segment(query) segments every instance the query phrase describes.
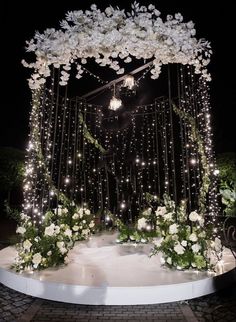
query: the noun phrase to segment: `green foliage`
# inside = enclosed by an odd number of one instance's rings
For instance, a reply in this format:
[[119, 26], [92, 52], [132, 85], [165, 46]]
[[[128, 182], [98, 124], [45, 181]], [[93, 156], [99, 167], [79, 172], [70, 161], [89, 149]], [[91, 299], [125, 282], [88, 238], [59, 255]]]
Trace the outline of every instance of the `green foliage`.
[[210, 183], [210, 169], [205, 152], [205, 148], [204, 147], [205, 145], [201, 135], [197, 127], [197, 124], [195, 119], [188, 113], [180, 109], [173, 103], [172, 102], [173, 110], [179, 117], [187, 122], [190, 126], [190, 131], [191, 129], [190, 135], [191, 139], [197, 146], [197, 150], [199, 154], [201, 166], [202, 166], [202, 181], [199, 194], [198, 201], [199, 207], [201, 212], [205, 212], [206, 208], [206, 197], [209, 189]]
[[64, 263], [69, 250], [73, 247], [75, 241], [86, 239], [95, 229], [94, 217], [88, 208], [76, 206], [73, 202], [71, 203], [66, 203], [67, 208], [63, 205], [57, 207], [59, 208], [53, 210], [49, 210], [45, 213], [45, 217], [40, 226], [36, 226], [28, 215], [20, 214], [20, 222], [16, 232], [20, 235], [21, 239], [17, 245], [18, 255], [14, 267], [17, 271], [38, 269], [42, 269]]
[[93, 144], [96, 148], [100, 150], [101, 153], [105, 153], [106, 151], [99, 143], [97, 139], [95, 139], [89, 131], [83, 117], [82, 113], [80, 113], [79, 117], [80, 123], [83, 127], [83, 131], [84, 137], [89, 143]]
[[222, 203], [224, 207], [224, 213], [228, 216], [236, 216], [236, 154], [234, 153], [223, 153], [225, 154], [220, 154], [217, 158], [217, 164], [219, 171], [219, 185]]
[[[204, 223], [204, 216], [194, 211], [187, 215], [185, 202], [181, 202], [180, 206], [176, 207], [174, 201], [172, 201], [168, 195], [164, 195], [164, 206], [159, 206], [156, 211], [157, 230], [160, 233], [161, 239], [154, 241], [154, 247], [151, 255], [154, 255], [160, 252], [162, 253], [164, 263], [171, 268], [172, 267], [179, 269], [183, 269], [196, 268], [200, 270], [210, 268], [211, 266], [211, 259], [210, 255], [212, 256], [216, 257], [216, 249], [213, 248], [217, 245], [217, 252], [218, 256], [222, 252], [220, 240], [212, 243], [212, 227]], [[187, 223], [191, 221], [191, 225]], [[209, 255], [209, 249], [211, 251]]]

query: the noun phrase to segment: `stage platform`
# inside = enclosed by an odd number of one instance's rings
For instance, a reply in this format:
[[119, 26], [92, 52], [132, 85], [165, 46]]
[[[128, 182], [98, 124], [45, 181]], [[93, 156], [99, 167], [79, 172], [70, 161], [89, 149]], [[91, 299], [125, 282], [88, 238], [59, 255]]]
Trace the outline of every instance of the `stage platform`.
[[160, 265], [160, 255], [149, 258], [151, 244], [124, 245], [116, 243], [117, 234], [105, 234], [92, 236], [87, 242], [78, 242], [68, 255], [68, 264], [52, 269], [47, 269], [37, 272], [30, 272], [16, 273], [10, 268], [16, 255], [15, 247], [8, 247], [0, 250], [0, 282], [17, 291], [40, 298], [71, 303], [98, 305], [129, 305], [163, 303], [190, 299], [212, 293], [226, 286], [236, 278], [234, 257], [228, 249], [224, 249], [222, 272], [216, 273], [208, 272], [171, 270]]

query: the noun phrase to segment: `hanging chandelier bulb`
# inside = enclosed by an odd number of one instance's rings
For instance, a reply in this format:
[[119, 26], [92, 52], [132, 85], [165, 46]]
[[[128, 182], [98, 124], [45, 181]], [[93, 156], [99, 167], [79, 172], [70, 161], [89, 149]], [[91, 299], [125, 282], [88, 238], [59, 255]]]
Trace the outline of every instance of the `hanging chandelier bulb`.
[[121, 107], [122, 103], [122, 101], [114, 96], [113, 96], [111, 100], [110, 99], [109, 109], [116, 111], [117, 109]]
[[133, 76], [131, 75], [127, 75], [124, 80], [123, 85], [123, 87], [126, 87], [131, 90], [133, 89], [135, 85], [135, 81]]
[[111, 100], [110, 99], [109, 109], [116, 111], [117, 109], [121, 107], [122, 103], [121, 99], [116, 98], [116, 92], [115, 85], [114, 83], [113, 92], [113, 96]]

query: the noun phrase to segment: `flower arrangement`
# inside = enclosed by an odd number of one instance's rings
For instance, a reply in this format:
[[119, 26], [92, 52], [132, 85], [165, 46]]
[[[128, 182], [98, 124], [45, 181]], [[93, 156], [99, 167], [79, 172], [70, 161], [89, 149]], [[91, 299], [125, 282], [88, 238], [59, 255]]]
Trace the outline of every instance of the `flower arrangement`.
[[24, 67], [33, 68], [34, 72], [29, 81], [29, 85], [31, 89], [39, 89], [51, 72], [50, 66], [57, 68], [62, 67], [60, 81], [60, 85], [67, 85], [70, 76], [71, 64], [76, 62], [77, 72], [76, 78], [81, 78], [84, 71], [83, 66], [89, 58], [94, 58], [96, 62], [101, 66], [107, 66], [114, 70], [119, 74], [124, 74], [124, 68], [120, 66], [120, 59], [125, 63], [131, 62], [133, 58], [140, 59], [153, 59], [153, 68], [151, 69], [152, 79], [158, 78], [163, 64], [173, 63], [177, 63], [193, 65], [196, 73], [200, 73], [205, 80], [210, 80], [210, 76], [207, 71], [206, 67], [209, 63], [212, 50], [209, 42], [203, 39], [198, 40], [195, 36], [196, 32], [193, 21], [183, 22], [183, 16], [179, 13], [173, 15], [167, 15], [166, 20], [162, 20], [160, 11], [151, 4], [147, 7], [135, 2], [131, 6], [131, 12], [126, 12], [118, 8], [108, 7], [103, 13], [94, 3], [91, 7], [92, 10], [67, 12], [65, 19], [61, 23], [61, 29], [46, 29], [44, 33], [36, 32], [34, 38], [27, 42], [27, 52], [35, 52], [36, 58], [35, 62], [29, 63], [23, 61]]
[[183, 200], [180, 206], [176, 208], [175, 203], [166, 195], [164, 195], [164, 206], [159, 206], [156, 211], [157, 229], [160, 233], [161, 238], [154, 241], [154, 247], [151, 255], [161, 252], [163, 257], [161, 259], [162, 263], [169, 267], [173, 267], [179, 269], [184, 269], [195, 268], [199, 270], [211, 268], [216, 265], [221, 256], [223, 248], [220, 239], [217, 237], [214, 238], [212, 232], [213, 232], [211, 224], [206, 225], [204, 216], [194, 211], [187, 215], [185, 202]]
[[46, 212], [41, 226], [37, 227], [33, 224], [30, 217], [24, 214], [21, 214], [20, 223], [16, 231], [20, 236], [21, 240], [17, 245], [18, 255], [15, 262], [14, 267], [17, 271], [28, 270], [42, 269], [60, 264], [65, 263], [69, 251], [74, 245], [75, 241], [86, 239], [95, 229], [94, 217], [86, 206], [78, 207], [72, 203], [67, 206], [59, 205], [57, 209], [51, 210]]

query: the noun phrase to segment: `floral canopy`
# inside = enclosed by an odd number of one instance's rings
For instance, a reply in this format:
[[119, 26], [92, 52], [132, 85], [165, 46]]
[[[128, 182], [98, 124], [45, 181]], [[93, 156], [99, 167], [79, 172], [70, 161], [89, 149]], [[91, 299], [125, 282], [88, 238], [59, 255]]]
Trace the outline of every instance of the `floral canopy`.
[[197, 39], [195, 36], [196, 32], [193, 21], [183, 22], [183, 16], [179, 13], [167, 16], [165, 22], [160, 16], [160, 12], [152, 4], [147, 7], [141, 6], [136, 2], [133, 3], [131, 12], [126, 12], [117, 8], [107, 7], [103, 13], [95, 4], [91, 6], [91, 10], [67, 12], [65, 19], [61, 23], [61, 29], [46, 29], [44, 33], [36, 32], [34, 38], [27, 42], [27, 50], [30, 52], [35, 52], [36, 58], [35, 62], [31, 63], [23, 62], [24, 66], [33, 68], [34, 72], [29, 82], [31, 89], [37, 89], [45, 82], [45, 78], [50, 75], [50, 71], [49, 67], [52, 65], [57, 68], [62, 66], [60, 85], [66, 85], [69, 78], [69, 72], [72, 63], [77, 63], [77, 78], [81, 78], [83, 71], [80, 64], [86, 64], [88, 58], [94, 58], [97, 63], [101, 66], [107, 66], [114, 70], [119, 74], [124, 74], [124, 68], [121, 68], [119, 63], [121, 60], [126, 63], [132, 62], [132, 58], [141, 59], [153, 59], [153, 67], [151, 71], [153, 80], [159, 77], [162, 64], [175, 63], [193, 65], [196, 73], [202, 74], [205, 79], [209, 81], [210, 77], [206, 69], [212, 51], [209, 42], [204, 39]]

